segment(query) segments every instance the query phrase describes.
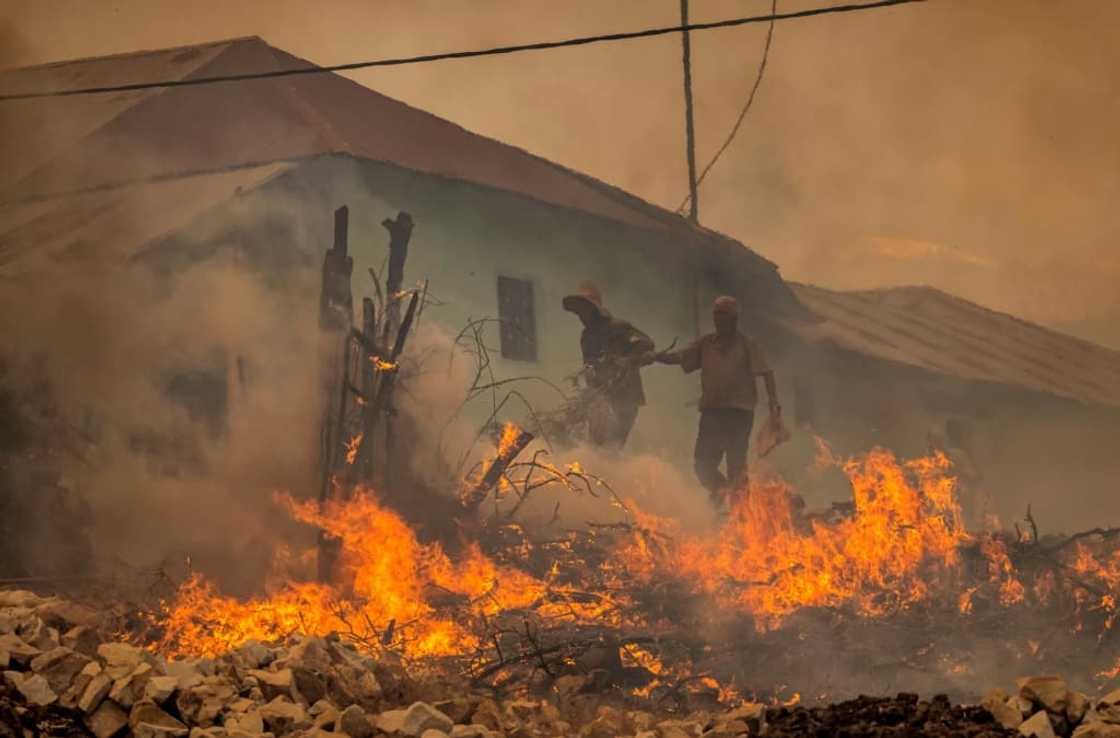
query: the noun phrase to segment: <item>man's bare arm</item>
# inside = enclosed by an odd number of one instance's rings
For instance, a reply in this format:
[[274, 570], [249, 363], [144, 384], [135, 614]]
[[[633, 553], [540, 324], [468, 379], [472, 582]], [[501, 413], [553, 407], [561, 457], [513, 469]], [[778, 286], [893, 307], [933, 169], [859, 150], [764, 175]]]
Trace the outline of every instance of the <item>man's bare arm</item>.
[[681, 365], [683, 361], [684, 349], [681, 350], [660, 352], [653, 355], [653, 360], [659, 363], [670, 365]]

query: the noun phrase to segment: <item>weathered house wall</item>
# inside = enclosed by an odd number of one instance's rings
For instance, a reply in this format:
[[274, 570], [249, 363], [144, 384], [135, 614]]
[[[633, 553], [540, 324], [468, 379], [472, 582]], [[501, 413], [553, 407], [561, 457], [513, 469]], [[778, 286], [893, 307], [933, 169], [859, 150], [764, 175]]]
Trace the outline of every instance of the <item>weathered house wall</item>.
[[[660, 347], [692, 341], [699, 329], [710, 330], [708, 307], [712, 295], [733, 290], [747, 303], [765, 303], [761, 296], [774, 287], [751, 287], [752, 278], [708, 250], [694, 249], [671, 234], [625, 226], [608, 220], [545, 205], [517, 195], [338, 155], [313, 160], [228, 204], [216, 208], [185, 229], [147, 248], [141, 261], [169, 274], [201, 258], [219, 258], [222, 250], [239, 252], [238, 259], [270, 277], [280, 289], [314, 281], [289, 275], [317, 270], [331, 234], [332, 209], [345, 203], [350, 209], [349, 250], [354, 259], [353, 291], [356, 305], [373, 291], [367, 269], [379, 270], [387, 252], [387, 235], [380, 222], [404, 209], [415, 221], [406, 270], [406, 284], [428, 279], [431, 292], [440, 303], [427, 308], [424, 319], [436, 321], [453, 336], [471, 319], [498, 317], [497, 278], [504, 275], [532, 283], [537, 340], [537, 361], [518, 361], [501, 358], [497, 326], [488, 326], [487, 334], [498, 378], [537, 375], [560, 387], [580, 366], [578, 318], [562, 310], [560, 299], [588, 279], [602, 287], [609, 310], [647, 332]], [[690, 469], [699, 380], [672, 367], [654, 366], [643, 373], [649, 403], [639, 417], [629, 449], [654, 452]], [[542, 383], [526, 382], [517, 387], [534, 406], [544, 410], [558, 403], [558, 393]], [[471, 418], [481, 422], [489, 412], [485, 403], [477, 403]], [[302, 292], [310, 311], [318, 295]]]

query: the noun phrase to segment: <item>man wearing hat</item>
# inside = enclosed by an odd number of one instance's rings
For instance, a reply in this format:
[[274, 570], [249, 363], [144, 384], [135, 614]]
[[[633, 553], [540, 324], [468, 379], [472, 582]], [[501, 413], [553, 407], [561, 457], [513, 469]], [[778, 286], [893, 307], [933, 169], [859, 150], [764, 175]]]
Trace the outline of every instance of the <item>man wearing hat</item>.
[[[747, 483], [747, 453], [758, 396], [756, 378], [761, 376], [765, 380], [770, 415], [776, 419], [780, 412], [773, 373], [758, 343], [738, 332], [738, 302], [732, 297], [723, 296], [716, 299], [713, 306], [714, 333], [705, 335], [684, 349], [657, 354], [654, 361], [681, 366], [685, 373], [701, 370], [700, 422], [694, 455], [695, 474], [709, 492], [715, 505], [721, 507], [730, 490], [744, 489]], [[719, 465], [726, 457], [727, 477], [720, 472]]]
[[646, 403], [640, 375], [640, 367], [651, 362], [654, 345], [651, 339], [628, 322], [615, 318], [604, 308], [601, 293], [593, 284], [583, 283], [575, 293], [562, 299], [564, 309], [577, 315], [584, 326], [580, 340], [588, 387], [593, 393], [588, 419], [590, 440], [597, 445], [620, 448], [624, 445], [635, 422], [640, 407]]

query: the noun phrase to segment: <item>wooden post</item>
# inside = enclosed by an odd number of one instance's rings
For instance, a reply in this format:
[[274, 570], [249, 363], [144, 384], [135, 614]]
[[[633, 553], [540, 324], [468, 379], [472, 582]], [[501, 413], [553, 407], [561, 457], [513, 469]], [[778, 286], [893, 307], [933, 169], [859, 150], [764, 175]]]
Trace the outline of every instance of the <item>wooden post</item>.
[[687, 28], [689, 20], [688, 0], [681, 0], [680, 6], [681, 12], [682, 39], [684, 90], [686, 114], [686, 139], [689, 180], [690, 204], [690, 220], [698, 223], [698, 190], [695, 155], [695, 142], [690, 51], [690, 34]]
[[407, 259], [409, 242], [413, 226], [413, 221], [409, 213], [400, 210], [396, 219], [385, 219], [381, 224], [389, 232], [390, 238], [388, 271], [386, 285], [386, 298], [388, 314], [385, 322], [383, 343], [387, 345], [390, 339], [398, 330], [400, 318], [400, 307], [399, 296], [404, 280], [404, 267]]
[[[319, 503], [324, 506], [330, 498], [340, 456], [350, 370], [350, 333], [353, 321], [353, 305], [351, 283], [353, 260], [348, 254], [348, 208], [344, 206], [336, 210], [334, 216], [334, 242], [324, 255], [320, 301], [320, 327], [329, 348], [325, 373], [327, 391], [321, 431]], [[319, 579], [324, 582], [332, 580], [338, 553], [338, 541], [319, 531]], [[333, 392], [338, 389], [337, 399]]]
[[[376, 387], [376, 370], [369, 358], [369, 347], [376, 347], [376, 317], [374, 303], [371, 298], [367, 297], [362, 301], [363, 313], [362, 334], [365, 339], [361, 353], [361, 375], [362, 379], [360, 387], [364, 400], [367, 404], [372, 401]], [[358, 462], [362, 478], [367, 481], [371, 481], [373, 476], [373, 442], [375, 427], [374, 419], [370, 413], [362, 412], [363, 438]]]

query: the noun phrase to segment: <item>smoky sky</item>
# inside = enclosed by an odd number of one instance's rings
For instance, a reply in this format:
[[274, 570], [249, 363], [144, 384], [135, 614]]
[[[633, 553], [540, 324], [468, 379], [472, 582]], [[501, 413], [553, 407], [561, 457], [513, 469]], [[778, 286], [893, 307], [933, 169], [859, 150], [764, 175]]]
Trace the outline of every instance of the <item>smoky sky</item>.
[[[979, 303], [1120, 347], [1120, 215], [1120, 143], [1120, 3], [1098, 0], [932, 0], [924, 4], [778, 23], [763, 85], [741, 132], [700, 190], [701, 219], [777, 262], [787, 278], [845, 289], [928, 283]], [[321, 6], [290, 0], [176, 3], [123, 0], [93, 4], [72, 0], [7, 1], [0, 11], [0, 65], [13, 66], [255, 34], [281, 48], [322, 64], [549, 39], [672, 24], [680, 18], [677, 0], [549, 0], [397, 1], [340, 0]], [[530, 54], [357, 72], [355, 80], [467, 127], [604, 179], [668, 208], [676, 208], [687, 190], [679, 38], [666, 37]], [[693, 35], [698, 160], [706, 163], [729, 129], [756, 75], [767, 28], [757, 25]], [[766, 12], [770, 0], [692, 0], [692, 17], [699, 21]], [[778, 0], [781, 11], [832, 4], [829, 0]]]

